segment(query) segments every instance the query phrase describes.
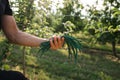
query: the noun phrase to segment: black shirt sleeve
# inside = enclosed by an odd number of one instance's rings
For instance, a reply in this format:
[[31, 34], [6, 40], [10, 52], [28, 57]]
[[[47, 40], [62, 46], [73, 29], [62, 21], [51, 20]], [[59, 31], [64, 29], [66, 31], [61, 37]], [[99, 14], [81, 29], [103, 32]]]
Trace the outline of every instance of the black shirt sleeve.
[[10, 1], [6, 0], [6, 2], [4, 14], [8, 15], [12, 15], [12, 8], [11, 10], [9, 2]]
[[12, 15], [12, 11], [10, 7], [9, 0], [0, 0], [0, 29], [1, 27], [2, 16], [4, 15]]

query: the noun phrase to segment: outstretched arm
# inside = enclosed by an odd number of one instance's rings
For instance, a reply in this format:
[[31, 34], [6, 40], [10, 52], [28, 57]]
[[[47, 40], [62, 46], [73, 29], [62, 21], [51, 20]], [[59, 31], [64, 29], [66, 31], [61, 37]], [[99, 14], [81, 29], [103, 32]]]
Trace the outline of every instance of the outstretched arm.
[[[3, 31], [5, 34], [8, 40], [13, 43], [26, 46], [36, 47], [40, 46], [41, 43], [49, 40], [41, 38], [39, 38], [33, 35], [20, 31], [17, 26], [15, 20], [13, 16], [8, 15], [4, 15], [2, 19], [2, 27]], [[65, 40], [58, 37], [54, 37], [54, 41], [55, 39], [54, 43], [51, 41], [50, 40], [51, 44], [51, 49], [57, 49], [61, 47], [62, 47], [64, 41]]]

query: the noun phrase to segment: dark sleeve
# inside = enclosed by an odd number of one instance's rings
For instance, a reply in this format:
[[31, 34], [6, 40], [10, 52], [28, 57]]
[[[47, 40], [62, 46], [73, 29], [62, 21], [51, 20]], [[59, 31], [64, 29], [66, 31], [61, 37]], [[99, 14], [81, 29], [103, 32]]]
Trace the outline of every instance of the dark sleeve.
[[4, 14], [8, 15], [12, 15], [12, 8], [11, 10], [9, 2], [10, 1], [6, 0], [5, 10]]

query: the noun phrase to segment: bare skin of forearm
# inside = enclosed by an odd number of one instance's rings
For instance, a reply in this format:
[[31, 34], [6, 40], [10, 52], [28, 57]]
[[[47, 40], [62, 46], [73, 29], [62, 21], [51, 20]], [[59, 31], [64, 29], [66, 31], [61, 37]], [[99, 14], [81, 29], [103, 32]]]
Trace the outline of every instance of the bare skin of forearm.
[[37, 47], [40, 46], [41, 43], [49, 40], [45, 39], [39, 38], [33, 35], [20, 31], [17, 26], [13, 16], [4, 15], [6, 16], [4, 16], [3, 17], [2, 24], [3, 26], [2, 27], [3, 31], [5, 34], [8, 40], [13, 43], [25, 46]]
[[41, 43], [49, 40], [41, 38], [39, 38], [33, 35], [31, 35], [27, 33], [21, 31], [17, 31], [19, 32], [15, 35], [15, 39], [14, 37], [13, 40], [8, 39], [11, 41], [11, 42], [17, 44], [27, 46], [36, 47], [40, 46]]

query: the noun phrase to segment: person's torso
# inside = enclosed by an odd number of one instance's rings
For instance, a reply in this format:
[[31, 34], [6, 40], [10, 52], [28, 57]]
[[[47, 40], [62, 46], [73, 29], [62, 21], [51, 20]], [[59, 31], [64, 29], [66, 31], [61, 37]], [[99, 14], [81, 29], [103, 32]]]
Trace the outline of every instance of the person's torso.
[[[0, 0], [0, 31], [1, 29], [1, 25], [2, 17], [4, 14], [7, 1], [8, 0]], [[1, 52], [0, 54], [0, 64], [1, 62]]]

